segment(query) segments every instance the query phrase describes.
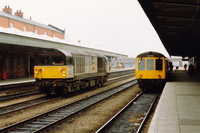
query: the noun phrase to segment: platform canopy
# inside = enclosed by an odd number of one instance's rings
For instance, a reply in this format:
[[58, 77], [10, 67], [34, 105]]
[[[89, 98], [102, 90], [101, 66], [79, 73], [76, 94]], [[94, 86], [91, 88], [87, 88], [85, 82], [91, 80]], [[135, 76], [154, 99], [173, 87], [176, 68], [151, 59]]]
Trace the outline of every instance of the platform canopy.
[[184, 57], [186, 56], [191, 57], [196, 56], [200, 56], [200, 52], [199, 48], [200, 44], [200, 1], [198, 0], [138, 0], [149, 19], [153, 26], [157, 32], [166, 49], [170, 55], [178, 56], [182, 56]]
[[76, 45], [67, 40], [63, 40], [55, 37], [49, 37], [46, 35], [39, 35], [32, 32], [25, 32], [18, 30], [14, 28], [4, 28], [0, 27], [0, 51], [9, 51], [16, 52], [33, 53], [37, 53], [45, 49], [46, 48], [50, 48], [63, 49], [77, 51], [75, 50], [82, 51], [86, 51], [92, 53], [97, 53], [101, 55], [104, 55], [110, 58], [115, 57], [115, 58], [122, 57], [128, 57], [127, 55], [98, 49], [85, 47]]

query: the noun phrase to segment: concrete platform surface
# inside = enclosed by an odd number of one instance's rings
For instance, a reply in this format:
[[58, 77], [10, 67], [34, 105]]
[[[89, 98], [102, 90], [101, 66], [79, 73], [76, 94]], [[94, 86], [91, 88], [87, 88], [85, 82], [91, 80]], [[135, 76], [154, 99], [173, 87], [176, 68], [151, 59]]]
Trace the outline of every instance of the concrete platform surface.
[[193, 77], [189, 77], [189, 75], [187, 75], [187, 71], [183, 70], [175, 70], [173, 73], [173, 80], [169, 82], [167, 82], [165, 86], [161, 97], [157, 107], [151, 123], [149, 128], [148, 133], [200, 133], [200, 76], [198, 75], [194, 75]]

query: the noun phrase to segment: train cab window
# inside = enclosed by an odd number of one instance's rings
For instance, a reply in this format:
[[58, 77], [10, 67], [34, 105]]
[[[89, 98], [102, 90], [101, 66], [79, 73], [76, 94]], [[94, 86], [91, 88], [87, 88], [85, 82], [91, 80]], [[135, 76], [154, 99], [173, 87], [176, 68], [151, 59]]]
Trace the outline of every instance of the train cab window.
[[38, 65], [50, 65], [50, 56], [48, 55], [38, 55]]
[[163, 66], [163, 60], [161, 59], [156, 59], [156, 70], [162, 70]]
[[51, 58], [51, 64], [54, 65], [65, 65], [66, 63], [64, 56], [65, 55], [52, 55]]
[[147, 59], [147, 70], [154, 70], [154, 59]]
[[138, 62], [138, 70], [145, 70], [145, 60], [143, 59], [139, 59]]
[[73, 63], [72, 62], [72, 58], [70, 57], [66, 57], [66, 65], [72, 65]]

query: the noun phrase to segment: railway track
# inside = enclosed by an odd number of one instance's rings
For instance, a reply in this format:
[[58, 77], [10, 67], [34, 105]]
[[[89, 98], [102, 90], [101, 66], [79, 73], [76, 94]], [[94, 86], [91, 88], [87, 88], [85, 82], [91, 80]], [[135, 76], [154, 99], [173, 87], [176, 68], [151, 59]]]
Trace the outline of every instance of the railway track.
[[[14, 94], [10, 95], [0, 96], [0, 102], [9, 101], [14, 99], [18, 99], [22, 97], [27, 97], [33, 95], [37, 95], [41, 93], [37, 90], [32, 90], [34, 91], [31, 91], [19, 93]], [[122, 73], [118, 72], [113, 72], [109, 77], [108, 82], [105, 83], [105, 85], [108, 84], [115, 82], [118, 80], [122, 80], [127, 78], [135, 76], [132, 74], [134, 73], [130, 74], [130, 72], [134, 71], [133, 70], [129, 70], [127, 71], [122, 72], [124, 71], [120, 72]], [[14, 88], [12, 87], [14, 86], [10, 85], [11, 88]], [[33, 84], [32, 81], [31, 84]], [[17, 88], [19, 86], [18, 84]], [[10, 86], [6, 86], [8, 87]], [[8, 89], [10, 88], [6, 88]]]
[[141, 92], [138, 96], [134, 98], [115, 115], [108, 121], [102, 127], [95, 132], [98, 133], [109, 133], [113, 132], [113, 133], [117, 132], [128, 133], [139, 133], [154, 103], [155, 102], [158, 95], [159, 94], [149, 93], [145, 93]]
[[63, 106], [51, 111], [49, 111], [45, 113], [23, 121], [9, 126], [4, 128], [0, 129], [0, 132], [14, 132], [18, 131], [23, 132], [38, 132], [44, 130], [45, 130], [55, 124], [87, 108], [111, 96], [124, 90], [128, 87], [132, 86], [132, 85], [136, 84], [136, 81], [133, 81], [126, 84], [116, 87], [113, 88], [102, 92], [85, 98], [77, 101], [73, 103]]
[[55, 98], [55, 96], [50, 97], [52, 98], [46, 97], [42, 97], [31, 100], [26, 101], [10, 105], [1, 107], [0, 110], [0, 118], [3, 117], [7, 116], [5, 115], [10, 115], [12, 113], [16, 113], [22, 111], [24, 111], [26, 109], [31, 108], [44, 104], [52, 102], [56, 100], [59, 100], [60, 98], [61, 97]]
[[0, 98], [0, 102], [8, 101], [19, 98], [24, 97], [30, 96], [33, 95], [37, 95], [41, 93], [37, 90], [35, 90], [33, 91], [20, 93], [9, 95], [1, 96]]
[[[46, 97], [42, 97], [26, 101], [22, 102], [9, 105], [1, 107], [0, 110], [0, 117], [7, 115], [16, 112], [14, 113], [19, 112], [28, 108], [29, 108], [50, 102], [52, 102], [57, 99], [59, 99], [54, 96], [50, 97], [51, 98], [44, 96]], [[112, 83], [115, 82], [126, 79], [131, 77], [133, 75], [126, 75], [121, 77], [115, 78], [110, 79], [106, 84], [107, 84], [107, 85]], [[31, 94], [36, 94], [31, 92], [32, 93], [26, 93], [23, 95], [20, 96], [29, 96]], [[12, 99], [11, 97], [10, 101]], [[28, 95], [25, 95], [26, 94]]]

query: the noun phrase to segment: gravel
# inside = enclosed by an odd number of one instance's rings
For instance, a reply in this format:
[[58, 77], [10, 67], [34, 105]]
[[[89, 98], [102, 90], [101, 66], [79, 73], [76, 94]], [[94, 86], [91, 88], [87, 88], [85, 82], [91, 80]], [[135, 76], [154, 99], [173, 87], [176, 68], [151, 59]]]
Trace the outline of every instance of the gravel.
[[[109, 99], [105, 100], [89, 109], [84, 112], [80, 113], [75, 117], [74, 117], [60, 125], [59, 124], [59, 128], [56, 128], [52, 129], [51, 132], [60, 133], [64, 133], [62, 132], [69, 133], [91, 133], [96, 131], [111, 118], [115, 114], [122, 108], [133, 98], [141, 91], [137, 86], [132, 87], [124, 92], [111, 97]], [[49, 133], [50, 131], [46, 131]]]
[[[43, 105], [39, 107], [35, 108], [31, 108], [20, 112], [21, 113], [16, 113], [6, 117], [7, 118], [2, 117], [0, 123], [0, 128], [2, 128], [11, 124], [16, 123], [23, 120], [27, 119], [45, 112], [70, 103], [83, 98], [100, 92], [104, 90], [106, 90], [110, 88], [129, 81], [133, 79], [134, 78], [130, 78], [130, 79], [125, 80], [114, 83], [107, 86], [92, 90], [78, 95], [66, 98], [64, 97], [59, 99], [61, 100], [57, 101], [56, 101], [50, 104]], [[110, 108], [99, 111], [97, 110], [96, 110], [97, 112], [95, 113], [100, 114], [106, 114], [106, 115], [112, 112]], [[111, 108], [114, 108], [116, 106], [121, 105], [121, 100], [120, 103], [115, 100], [113, 100], [114, 101], [110, 103], [109, 102], [108, 107], [112, 105], [113, 107]], [[125, 97], [122, 99], [127, 99], [125, 94]], [[19, 102], [17, 99], [15, 102]], [[89, 121], [93, 121], [91, 118]], [[90, 114], [92, 115], [90, 116], [96, 116], [94, 115]], [[24, 100], [27, 98], [23, 99]], [[4, 105], [6, 104], [5, 102]], [[102, 118], [105, 119], [107, 118]], [[110, 99], [112, 100], [112, 98]], [[84, 119], [83, 121], [85, 121]], [[8, 103], [7, 104], [8, 106]]]

